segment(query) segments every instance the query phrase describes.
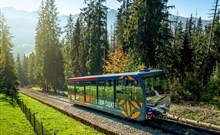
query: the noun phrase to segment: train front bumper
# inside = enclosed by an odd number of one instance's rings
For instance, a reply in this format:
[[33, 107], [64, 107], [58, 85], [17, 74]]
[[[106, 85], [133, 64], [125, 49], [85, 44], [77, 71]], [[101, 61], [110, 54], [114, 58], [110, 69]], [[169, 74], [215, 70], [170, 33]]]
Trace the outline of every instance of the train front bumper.
[[163, 114], [164, 114], [169, 111], [170, 106], [171, 102], [170, 97], [168, 96], [166, 97], [165, 97], [159, 101], [154, 104], [148, 104], [147, 102], [147, 110], [146, 119], [150, 119], [155, 116], [157, 116]]

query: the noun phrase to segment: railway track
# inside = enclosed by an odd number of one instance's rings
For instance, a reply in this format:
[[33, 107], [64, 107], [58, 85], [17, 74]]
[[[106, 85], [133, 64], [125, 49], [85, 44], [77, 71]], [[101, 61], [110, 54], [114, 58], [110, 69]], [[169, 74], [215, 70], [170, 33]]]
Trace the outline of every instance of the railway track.
[[80, 121], [85, 124], [93, 127], [100, 131], [105, 133], [108, 134], [119, 134], [134, 135], [139, 134], [137, 135], [160, 134], [174, 134], [197, 135], [209, 135], [218, 134], [220, 135], [220, 132], [185, 124], [167, 119], [165, 118], [155, 118], [150, 121], [136, 122], [138, 121], [129, 120], [120, 118], [113, 115], [101, 112], [91, 109], [86, 108], [79, 106], [74, 105], [71, 103], [65, 98], [61, 96], [58, 96], [50, 95], [46, 93], [25, 89], [21, 89], [20, 92], [37, 100], [56, 109], [65, 114], [75, 119]]

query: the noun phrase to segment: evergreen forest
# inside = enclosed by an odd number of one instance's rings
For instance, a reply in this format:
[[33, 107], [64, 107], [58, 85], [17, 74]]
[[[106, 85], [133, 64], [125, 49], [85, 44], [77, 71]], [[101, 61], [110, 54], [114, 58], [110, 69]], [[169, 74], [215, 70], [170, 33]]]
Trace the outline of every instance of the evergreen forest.
[[169, 82], [170, 92], [173, 101], [192, 101], [215, 102], [220, 102], [220, 12], [218, 0], [213, 1], [213, 5], [206, 8], [210, 8], [211, 23], [205, 26], [202, 25], [202, 17], [197, 18], [190, 14], [186, 22], [181, 22], [177, 16], [175, 21], [169, 21], [169, 9], [174, 8], [175, 5], [167, 5], [168, 0], [117, 0], [122, 4], [118, 9], [117, 19], [110, 34], [107, 29], [107, 15], [109, 8], [105, 5], [106, 0], [84, 0], [84, 5], [76, 22], [73, 21], [72, 15], [69, 15], [67, 23], [63, 31], [59, 26], [58, 13], [55, 0], [43, 0], [38, 11], [38, 22], [36, 26], [35, 45], [35, 51], [28, 55], [18, 55], [14, 59], [12, 52], [12, 35], [6, 21], [4, 15], [1, 15], [0, 24], [0, 91], [14, 98], [17, 94], [17, 88], [27, 86], [37, 86], [46, 91], [54, 90], [54, 91], [67, 89], [68, 78], [89, 75], [97, 75], [111, 73], [117, 73], [138, 71], [145, 67], [151, 69], [163, 69]]

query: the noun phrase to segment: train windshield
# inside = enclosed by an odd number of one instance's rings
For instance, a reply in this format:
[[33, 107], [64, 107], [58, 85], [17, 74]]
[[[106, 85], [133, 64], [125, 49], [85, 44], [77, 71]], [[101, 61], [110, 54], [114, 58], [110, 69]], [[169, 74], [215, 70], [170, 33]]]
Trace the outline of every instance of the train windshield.
[[169, 110], [170, 100], [169, 91], [168, 82], [164, 75], [154, 75], [150, 76], [146, 76], [142, 77], [143, 82], [145, 87], [146, 94], [147, 106], [154, 107], [155, 107], [161, 111], [166, 112]]

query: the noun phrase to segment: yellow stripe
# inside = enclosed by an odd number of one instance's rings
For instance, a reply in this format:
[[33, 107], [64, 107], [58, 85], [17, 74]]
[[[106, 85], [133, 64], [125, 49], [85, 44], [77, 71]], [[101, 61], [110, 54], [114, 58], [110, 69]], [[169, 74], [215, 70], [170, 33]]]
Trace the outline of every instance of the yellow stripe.
[[136, 102], [132, 101], [131, 101], [133, 106], [136, 108], [140, 109], [140, 108]]
[[123, 111], [122, 110], [122, 114], [126, 117], [128, 117], [126, 113]]
[[132, 111], [134, 111], [134, 107], [132, 105], [131, 107]]
[[128, 75], [128, 79], [132, 81], [135, 80], [133, 77], [129, 76]]
[[121, 100], [119, 104], [124, 104], [124, 100]]
[[128, 116], [130, 116], [130, 106], [128, 101], [127, 103], [127, 108]]
[[140, 114], [140, 112], [135, 112], [132, 116], [131, 118], [133, 119], [137, 118]]

